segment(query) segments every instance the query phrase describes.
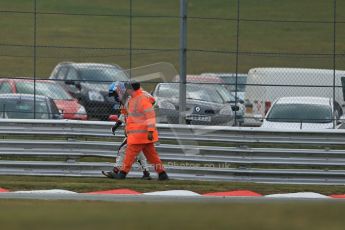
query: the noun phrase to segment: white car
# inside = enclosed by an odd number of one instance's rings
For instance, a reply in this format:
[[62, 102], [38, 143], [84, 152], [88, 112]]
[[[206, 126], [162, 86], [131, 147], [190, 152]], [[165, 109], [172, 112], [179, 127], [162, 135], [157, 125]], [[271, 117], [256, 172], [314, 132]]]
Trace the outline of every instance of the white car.
[[261, 127], [267, 129], [330, 129], [337, 128], [341, 123], [339, 118], [344, 114], [338, 103], [335, 104], [335, 111], [333, 108], [333, 99], [324, 97], [282, 97], [275, 100], [275, 101], [267, 113]]
[[[345, 83], [345, 70], [321, 69], [297, 68], [253, 68], [249, 70], [246, 84], [245, 95], [245, 102], [248, 104], [246, 117], [259, 117], [263, 119], [265, 113], [273, 102], [277, 99], [283, 97], [289, 97], [293, 96], [298, 97], [319, 97], [334, 98], [341, 106], [345, 105], [344, 88], [343, 83]], [[335, 79], [335, 89], [333, 86], [333, 82]]]

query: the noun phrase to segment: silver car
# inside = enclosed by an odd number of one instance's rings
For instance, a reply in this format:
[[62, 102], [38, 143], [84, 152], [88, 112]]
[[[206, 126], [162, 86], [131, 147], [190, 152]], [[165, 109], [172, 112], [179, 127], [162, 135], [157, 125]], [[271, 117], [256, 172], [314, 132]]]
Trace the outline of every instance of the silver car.
[[266, 115], [261, 128], [270, 129], [296, 129], [294, 130], [303, 129], [330, 129], [337, 128], [341, 125], [341, 121], [343, 118], [343, 112], [339, 104], [336, 102], [335, 106], [333, 106], [333, 99], [324, 97], [281, 97], [276, 100]]
[[62, 116], [59, 111], [53, 99], [45, 96], [40, 95], [26, 94], [14, 94], [0, 94], [0, 119], [62, 119]]
[[232, 109], [234, 112], [236, 118], [235, 121], [236, 124], [234, 125], [238, 125], [240, 126], [244, 123], [245, 111], [245, 106], [243, 102], [243, 101], [238, 98], [234, 98], [236, 97], [231, 93], [222, 85], [217, 85], [214, 84], [209, 86], [212, 87], [217, 91], [223, 99], [225, 101], [231, 105]]
[[[234, 113], [230, 104], [225, 101], [217, 91], [206, 85], [198, 84], [186, 84], [186, 114], [183, 116], [187, 124], [200, 125], [223, 125], [232, 126], [234, 122]], [[157, 102], [156, 105], [157, 121], [164, 123], [178, 123], [179, 119], [179, 83], [158, 83], [152, 95], [155, 97]]]

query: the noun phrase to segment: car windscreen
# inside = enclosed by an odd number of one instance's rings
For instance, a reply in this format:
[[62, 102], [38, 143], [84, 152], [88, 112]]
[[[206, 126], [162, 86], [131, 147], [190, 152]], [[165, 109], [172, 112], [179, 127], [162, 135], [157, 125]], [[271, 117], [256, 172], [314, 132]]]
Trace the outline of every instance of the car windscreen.
[[[213, 87], [215, 87], [215, 88], [220, 95], [226, 103], [227, 102], [234, 102], [236, 101], [235, 96], [234, 96], [222, 85], [214, 85]], [[213, 86], [210, 86], [208, 87], [212, 87]]]
[[[223, 81], [227, 84], [227, 88], [232, 91], [236, 91], [236, 76], [220, 76]], [[237, 76], [237, 91], [240, 92], [245, 92], [246, 85], [247, 79], [247, 77], [241, 76]]]
[[[51, 98], [55, 100], [71, 100], [74, 98], [69, 94], [58, 84], [50, 82], [35, 82], [36, 86], [35, 90], [37, 95], [43, 95]], [[17, 81], [16, 86], [17, 93], [26, 94], [34, 94], [34, 82], [18, 82]]]
[[[224, 101], [220, 95], [214, 90], [207, 86], [195, 84], [187, 84], [186, 87], [186, 99], [197, 100], [211, 102], [223, 104], [225, 102]], [[171, 84], [161, 84], [156, 94], [157, 97], [168, 98], [178, 98], [179, 96], [179, 84], [173, 83], [169, 83]]]
[[[25, 119], [33, 119], [34, 117], [34, 101], [32, 100], [23, 99], [15, 98], [0, 98], [0, 117], [2, 118]], [[46, 101], [40, 100], [36, 100], [36, 105], [35, 109], [36, 113], [35, 119], [49, 119], [49, 109], [47, 105]]]
[[274, 122], [292, 122], [315, 123], [330, 123], [332, 120], [332, 111], [330, 106], [323, 105], [309, 104], [274, 104], [267, 117], [267, 121]]
[[94, 67], [82, 67], [84, 68], [79, 68], [79, 72], [82, 80], [84, 81], [97, 82], [102, 82], [107, 83], [115, 81], [128, 81], [128, 78], [126, 74], [122, 71], [114, 67], [98, 67], [100, 68]]

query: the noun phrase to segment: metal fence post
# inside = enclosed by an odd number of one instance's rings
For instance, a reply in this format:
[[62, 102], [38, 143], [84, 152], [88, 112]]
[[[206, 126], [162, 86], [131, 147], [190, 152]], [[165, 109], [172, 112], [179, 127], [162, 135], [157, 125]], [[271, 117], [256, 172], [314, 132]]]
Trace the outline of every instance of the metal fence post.
[[[336, 0], [334, 0], [333, 3], [333, 110], [335, 113], [335, 93], [336, 75]], [[333, 115], [332, 121], [333, 119], [333, 129], [337, 128], [336, 127], [336, 122], [338, 121], [334, 121], [335, 117]]]
[[34, 119], [36, 119], [36, 64], [37, 56], [36, 58], [37, 46], [37, 0], [34, 0], [34, 26], [33, 40], [34, 44], [33, 51], [33, 65], [34, 89], [34, 106], [33, 104], [34, 112]]
[[180, 55], [179, 59], [180, 65], [180, 70], [179, 97], [179, 123], [184, 125], [185, 121], [184, 117], [185, 119], [186, 96], [186, 55], [187, 49], [186, 51], [187, 43], [187, 6], [188, 8], [187, 0], [180, 0]]
[[132, 0], [130, 0], [129, 3], [130, 4], [129, 7], [130, 8], [129, 11], [129, 76], [130, 80], [132, 78], [131, 74], [132, 64], [132, 13], [133, 13], [132, 9], [133, 5]]
[[[238, 0], [237, 3], [237, 15], [236, 22], [237, 20], [236, 31], [236, 63], [235, 70], [236, 68], [235, 75], [235, 105], [237, 106], [238, 101], [237, 99], [238, 93], [237, 95], [238, 87], [238, 74], [239, 56], [239, 41], [240, 23], [240, 0]], [[235, 125], [237, 125], [237, 112], [235, 109]]]

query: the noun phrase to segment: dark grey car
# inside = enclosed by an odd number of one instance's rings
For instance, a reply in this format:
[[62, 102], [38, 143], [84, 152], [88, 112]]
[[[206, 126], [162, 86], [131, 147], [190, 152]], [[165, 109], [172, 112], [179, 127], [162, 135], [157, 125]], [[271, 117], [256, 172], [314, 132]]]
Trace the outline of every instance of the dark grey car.
[[[221, 125], [232, 126], [234, 122], [234, 114], [230, 104], [228, 103], [216, 92], [212, 88], [205, 85], [187, 84], [186, 87], [186, 113], [184, 117], [187, 124], [200, 125]], [[152, 95], [155, 97], [157, 102], [156, 105], [157, 121], [164, 123], [171, 123], [176, 124], [179, 120], [179, 83], [158, 83]]]
[[53, 71], [50, 77], [51, 80], [55, 80], [60, 84], [74, 97], [78, 99], [80, 104], [84, 106], [89, 117], [103, 120], [107, 120], [109, 115], [118, 112], [116, 103], [113, 97], [108, 97], [108, 87], [112, 82], [119, 81], [127, 81], [129, 80], [127, 76], [119, 66], [107, 64], [89, 63], [77, 63], [67, 62], [58, 64]]

